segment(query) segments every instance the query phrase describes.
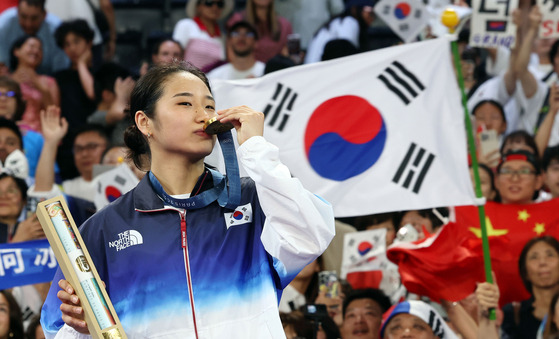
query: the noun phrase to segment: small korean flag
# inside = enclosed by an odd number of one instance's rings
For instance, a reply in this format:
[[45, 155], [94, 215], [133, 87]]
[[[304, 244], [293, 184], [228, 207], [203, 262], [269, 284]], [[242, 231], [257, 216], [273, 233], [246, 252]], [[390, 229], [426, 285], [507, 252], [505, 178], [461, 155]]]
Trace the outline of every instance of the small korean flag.
[[224, 213], [225, 222], [227, 227], [228, 228], [232, 226], [236, 226], [252, 222], [252, 207], [250, 203], [245, 205], [239, 206], [236, 208], [234, 212], [230, 213]]

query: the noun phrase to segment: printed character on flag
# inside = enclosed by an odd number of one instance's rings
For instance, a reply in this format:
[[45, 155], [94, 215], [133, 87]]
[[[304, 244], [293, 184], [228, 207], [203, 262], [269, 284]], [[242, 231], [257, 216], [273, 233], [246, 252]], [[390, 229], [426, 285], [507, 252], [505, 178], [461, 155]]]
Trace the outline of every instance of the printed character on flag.
[[515, 46], [516, 32], [516, 26], [512, 20], [512, 11], [518, 7], [518, 0], [472, 0], [472, 16], [470, 28], [471, 29], [469, 45], [473, 47], [496, 47], [500, 46], [510, 48]]
[[474, 204], [474, 195], [470, 182], [467, 162], [464, 126], [457, 84], [453, 74], [447, 39], [434, 39], [428, 41], [388, 48], [330, 61], [290, 68], [255, 79], [231, 81], [213, 81], [212, 86], [218, 109], [242, 105], [260, 108], [265, 114], [265, 138], [279, 148], [281, 159], [306, 188], [331, 202], [337, 217], [363, 215], [408, 209], [422, 209], [440, 206]]
[[544, 39], [559, 38], [559, 0], [537, 0], [537, 5], [539, 6], [540, 12], [542, 15], [542, 21], [541, 26], [539, 32], [539, 37]]
[[426, 6], [419, 0], [381, 0], [376, 4], [374, 9], [377, 16], [383, 20], [404, 42], [409, 43], [416, 39], [419, 34], [427, 25], [429, 19]]

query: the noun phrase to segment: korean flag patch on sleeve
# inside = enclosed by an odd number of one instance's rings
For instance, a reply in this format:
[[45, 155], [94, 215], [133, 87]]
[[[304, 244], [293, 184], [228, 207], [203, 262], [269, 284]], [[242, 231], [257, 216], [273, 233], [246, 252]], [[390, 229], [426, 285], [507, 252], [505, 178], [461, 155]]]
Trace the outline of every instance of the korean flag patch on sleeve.
[[230, 213], [224, 213], [224, 217], [227, 228], [232, 226], [236, 226], [252, 222], [252, 207], [250, 203], [237, 207], [234, 212]]

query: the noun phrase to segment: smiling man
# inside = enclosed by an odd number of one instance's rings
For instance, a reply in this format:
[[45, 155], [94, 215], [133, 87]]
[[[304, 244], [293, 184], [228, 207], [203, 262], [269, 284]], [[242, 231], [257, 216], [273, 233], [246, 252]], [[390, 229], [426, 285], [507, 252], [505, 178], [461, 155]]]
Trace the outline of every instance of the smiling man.
[[527, 204], [533, 202], [536, 194], [543, 185], [543, 181], [538, 160], [533, 153], [523, 150], [514, 150], [504, 154], [500, 163], [497, 168], [497, 174], [495, 180], [495, 186], [503, 204]]
[[343, 307], [343, 315], [344, 319], [341, 329], [342, 339], [378, 339], [380, 330], [383, 313], [387, 311], [391, 306], [389, 298], [380, 290], [376, 289], [364, 289], [360, 290], [355, 290], [346, 297]]
[[38, 73], [52, 75], [54, 72], [68, 67], [69, 61], [63, 51], [57, 47], [54, 37], [54, 32], [61, 22], [57, 17], [45, 11], [45, 0], [19, 0], [17, 7], [10, 8], [4, 11], [0, 16], [0, 50], [0, 64], [8, 64], [10, 60], [10, 50], [13, 42], [25, 35], [33, 35], [38, 37], [42, 41], [43, 57], [42, 62], [37, 71]]
[[255, 49], [257, 45], [258, 35], [256, 29], [249, 23], [245, 21], [239, 21], [232, 25], [228, 32], [227, 43], [229, 52], [230, 62], [220, 66], [208, 73], [208, 79], [214, 79], [233, 80], [259, 77], [264, 74], [265, 64], [255, 59]]

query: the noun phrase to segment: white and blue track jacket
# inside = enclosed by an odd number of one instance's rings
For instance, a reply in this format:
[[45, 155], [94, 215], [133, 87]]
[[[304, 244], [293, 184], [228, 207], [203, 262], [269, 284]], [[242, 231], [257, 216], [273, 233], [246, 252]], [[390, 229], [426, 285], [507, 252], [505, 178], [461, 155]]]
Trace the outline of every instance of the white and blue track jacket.
[[[197, 210], [181, 210], [164, 205], [152, 188], [147, 176], [130, 192], [97, 213], [82, 225], [81, 234], [123, 326], [128, 338], [285, 338], [279, 317], [278, 302], [282, 290], [301, 269], [324, 251], [334, 235], [334, 219], [331, 205], [303, 188], [298, 179], [292, 178], [287, 168], [280, 163], [277, 148], [260, 137], [252, 137], [238, 149], [239, 160], [251, 178], [242, 178], [241, 202], [235, 210], [223, 208], [216, 202]], [[66, 325], [62, 326], [56, 293], [58, 288], [55, 282], [43, 309], [42, 324], [48, 338], [87, 338]], [[186, 251], [181, 245], [181, 226], [186, 228]], [[205, 189], [212, 185], [209, 180], [200, 179], [198, 185]]]

